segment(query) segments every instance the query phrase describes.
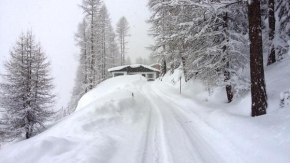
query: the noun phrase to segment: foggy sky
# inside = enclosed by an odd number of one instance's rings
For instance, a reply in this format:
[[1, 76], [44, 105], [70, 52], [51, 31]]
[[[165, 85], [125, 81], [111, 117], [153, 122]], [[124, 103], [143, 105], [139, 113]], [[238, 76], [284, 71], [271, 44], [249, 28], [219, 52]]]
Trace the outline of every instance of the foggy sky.
[[[77, 24], [82, 21], [83, 15], [82, 10], [77, 6], [83, 1], [79, 0], [0, 0], [0, 71], [3, 72], [3, 64], [9, 57], [9, 52], [22, 32], [25, 32], [31, 29], [36, 37], [36, 41], [40, 42], [48, 57], [52, 64], [51, 69], [51, 73], [55, 80], [54, 82], [56, 86], [55, 91], [58, 95], [58, 102], [56, 106], [57, 109], [62, 106], [66, 106], [69, 101], [74, 83], [75, 73], [77, 66], [77, 61], [79, 50], [74, 39], [74, 34], [77, 30]], [[130, 24], [130, 35], [128, 48], [128, 54], [134, 63], [136, 58], [140, 56], [147, 57], [151, 52], [144, 49], [154, 42], [147, 34], [150, 26], [145, 22], [149, 17], [149, 12], [146, 5], [148, 0], [103, 0], [109, 11], [113, 26], [115, 26], [120, 17], [125, 16]]]

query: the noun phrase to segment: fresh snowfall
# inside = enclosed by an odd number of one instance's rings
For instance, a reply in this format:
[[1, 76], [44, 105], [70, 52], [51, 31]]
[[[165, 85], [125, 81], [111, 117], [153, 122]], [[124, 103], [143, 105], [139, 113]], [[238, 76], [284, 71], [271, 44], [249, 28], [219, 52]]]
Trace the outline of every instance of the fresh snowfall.
[[[161, 81], [148, 82], [144, 77], [137, 75], [129, 76], [121, 76], [109, 79], [100, 84], [95, 88], [84, 95], [78, 103], [77, 109], [74, 113], [58, 122], [43, 133], [29, 139], [8, 146], [0, 150], [0, 163], [7, 163], [141, 163], [275, 163], [290, 163], [290, 106], [280, 107], [280, 94], [290, 87], [290, 61], [289, 57], [281, 62], [268, 66], [265, 71], [269, 107], [266, 115], [253, 118], [251, 116], [251, 100], [250, 93], [243, 95], [231, 103], [227, 104], [224, 90], [218, 89], [210, 96], [201, 82], [194, 80], [187, 82], [181, 81], [182, 90], [180, 95], [180, 85], [179, 78], [182, 73], [177, 69], [173, 74], [167, 73]], [[220, 100], [224, 96], [224, 101]]]
[[[73, 0], [21, 0], [0, 0], [0, 53], [3, 69], [0, 64], [0, 163], [290, 163], [290, 0]], [[73, 81], [71, 73], [76, 73]]]

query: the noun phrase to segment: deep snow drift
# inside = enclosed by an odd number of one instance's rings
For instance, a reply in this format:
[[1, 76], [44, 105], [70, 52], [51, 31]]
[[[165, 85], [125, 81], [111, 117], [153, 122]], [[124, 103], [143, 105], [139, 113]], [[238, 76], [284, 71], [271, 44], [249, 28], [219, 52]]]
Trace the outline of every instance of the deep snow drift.
[[107, 80], [85, 95], [80, 101], [76, 112], [41, 134], [30, 139], [9, 146], [0, 151], [0, 163], [125, 163], [266, 163], [290, 163], [290, 105], [279, 109], [279, 98], [281, 92], [289, 90], [290, 86], [290, 58], [266, 68], [266, 80], [269, 103], [267, 115], [254, 118], [250, 117], [250, 94], [244, 95], [230, 104], [227, 104], [224, 90], [218, 90], [210, 97], [202, 84], [197, 81], [191, 81], [187, 83], [182, 82], [182, 95], [179, 94], [179, 77], [180, 73], [177, 69], [174, 74], [165, 76], [162, 81], [148, 82], [142, 76], [121, 76]]

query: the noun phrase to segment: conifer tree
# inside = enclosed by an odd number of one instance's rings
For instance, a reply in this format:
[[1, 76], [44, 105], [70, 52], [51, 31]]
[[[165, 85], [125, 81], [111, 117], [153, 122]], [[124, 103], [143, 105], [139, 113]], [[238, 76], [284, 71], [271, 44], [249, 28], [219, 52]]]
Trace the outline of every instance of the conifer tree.
[[161, 76], [164, 76], [166, 74], [167, 70], [166, 62], [171, 60], [175, 60], [172, 58], [175, 58], [175, 54], [172, 50], [173, 46], [173, 42], [170, 42], [169, 39], [170, 36], [173, 35], [174, 27], [175, 24], [173, 24], [174, 14], [170, 13], [170, 11], [176, 13], [176, 10], [174, 10], [174, 7], [170, 5], [171, 1], [169, 0], [149, 0], [148, 5], [149, 8], [152, 13], [148, 22], [153, 25], [152, 26], [150, 30], [150, 34], [155, 40], [155, 44], [150, 47], [150, 48], [153, 52], [154, 57], [157, 57], [161, 65]]
[[90, 90], [89, 77], [91, 75], [90, 68], [89, 69], [91, 62], [90, 63], [89, 46], [89, 36], [88, 27], [89, 27], [86, 19], [83, 19], [82, 23], [80, 23], [78, 27], [78, 31], [75, 35], [75, 39], [77, 43], [77, 44], [80, 48], [79, 63], [78, 71], [80, 71], [78, 76], [79, 84], [81, 84], [77, 87], [82, 87], [84, 93], [88, 92]]
[[[175, 68], [180, 66], [183, 70], [185, 81], [195, 78], [202, 80], [208, 87], [217, 86], [222, 86], [226, 88], [229, 103], [232, 99], [234, 90], [236, 92], [247, 87], [247, 81], [243, 81], [243, 77], [238, 73], [234, 73], [241, 69], [245, 68], [247, 64], [248, 58], [247, 46], [248, 42], [247, 35], [247, 18], [245, 15], [246, 11], [246, 7], [244, 3], [238, 1], [222, 3], [218, 0], [209, 1], [191, 0], [178, 0], [173, 2], [168, 0], [149, 0], [149, 7], [152, 14], [149, 21], [152, 25], [151, 34], [155, 39], [155, 44], [151, 48], [162, 63], [164, 58], [173, 64]], [[243, 83], [235, 79], [242, 79]], [[246, 87], [239, 87], [243, 84]]]
[[122, 17], [117, 24], [117, 26], [116, 31], [119, 42], [120, 47], [121, 59], [121, 65], [124, 65], [125, 64], [125, 60], [127, 47], [126, 45], [128, 44], [127, 38], [129, 35], [129, 28], [130, 30], [129, 24], [126, 18], [124, 17]]
[[108, 11], [105, 5], [103, 5], [100, 10], [99, 17], [99, 26], [100, 34], [99, 32], [100, 38], [100, 49], [99, 68], [101, 73], [100, 78], [101, 78], [100, 81], [102, 81], [106, 80], [108, 76], [107, 71], [108, 67], [109, 69], [109, 65], [108, 63], [110, 55], [109, 54], [109, 45], [111, 28], [111, 24]]
[[127, 56], [125, 61], [125, 65], [131, 65], [132, 64], [131, 60], [129, 56]]
[[69, 109], [72, 113], [76, 109], [79, 99], [86, 93], [92, 89], [97, 85], [108, 78], [110, 75], [106, 70], [112, 67], [117, 66], [121, 63], [120, 62], [118, 45], [116, 39], [116, 35], [110, 21], [109, 13], [105, 5], [98, 0], [83, 0], [82, 8], [85, 14], [82, 23], [79, 24], [77, 33], [75, 34], [76, 38], [76, 42], [80, 49], [79, 58], [79, 63], [76, 75], [75, 82], [69, 105]]
[[289, 50], [290, 48], [288, 44], [287, 43], [290, 39], [290, 13], [289, 15], [290, 7], [290, 1], [288, 0], [275, 0], [275, 8], [274, 6], [275, 12], [275, 22], [275, 26], [278, 28], [275, 28], [275, 36], [274, 38], [275, 42], [273, 43], [275, 48], [276, 54], [276, 60], [282, 60]]
[[252, 108], [252, 115], [253, 117], [258, 116], [265, 114], [266, 114], [267, 102], [267, 98], [265, 80], [264, 74], [262, 46], [262, 38], [261, 23], [260, 2], [259, 0], [251, 0], [248, 4], [249, 29], [250, 45], [250, 57], [251, 79], [251, 86]]
[[109, 49], [108, 47], [110, 57], [109, 58], [108, 62], [109, 66], [107, 67], [115, 67], [120, 65], [120, 59], [121, 61], [119, 48], [116, 36], [116, 34], [113, 27], [110, 24], [109, 29]]
[[98, 30], [98, 16], [100, 9], [101, 5], [101, 1], [99, 0], [83, 0], [82, 3], [82, 5], [80, 6], [83, 10], [85, 14], [85, 17], [87, 21], [89, 27], [88, 28], [88, 52], [88, 56], [90, 60], [89, 68], [90, 70], [90, 75], [88, 76], [89, 84], [89, 89], [92, 89], [96, 84], [97, 69], [96, 68], [97, 54], [99, 49], [97, 47], [99, 43], [98, 42], [99, 39], [97, 34]]
[[22, 34], [10, 53], [11, 59], [5, 63], [6, 74], [2, 75], [3, 81], [0, 85], [1, 97], [0, 104], [1, 108], [4, 108], [4, 115], [0, 122], [3, 127], [4, 136], [2, 138], [6, 141], [13, 140], [24, 135], [26, 139], [27, 139], [38, 133], [44, 127], [44, 123], [51, 118], [54, 113], [52, 109], [55, 96], [51, 92], [54, 87], [52, 83], [53, 78], [51, 78], [49, 72], [50, 62], [47, 61], [47, 57], [39, 44], [35, 43], [32, 32], [27, 32], [26, 35]]
[[269, 23], [268, 21], [269, 27], [269, 34], [270, 48], [269, 52], [268, 61], [267, 65], [271, 65], [272, 63], [276, 62], [275, 47], [275, 45], [273, 43], [275, 35], [275, 23], [276, 25], [275, 16], [275, 0], [268, 0], [268, 17]]

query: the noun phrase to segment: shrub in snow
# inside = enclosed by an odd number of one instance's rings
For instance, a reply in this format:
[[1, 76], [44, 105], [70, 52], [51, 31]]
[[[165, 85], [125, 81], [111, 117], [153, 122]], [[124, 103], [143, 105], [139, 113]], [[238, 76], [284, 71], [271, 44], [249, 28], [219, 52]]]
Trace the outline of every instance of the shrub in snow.
[[290, 88], [289, 91], [283, 92], [280, 94], [280, 106], [281, 108], [285, 106], [289, 106], [290, 104]]
[[176, 84], [176, 80], [175, 82], [174, 77], [171, 81], [171, 82], [174, 86]]

